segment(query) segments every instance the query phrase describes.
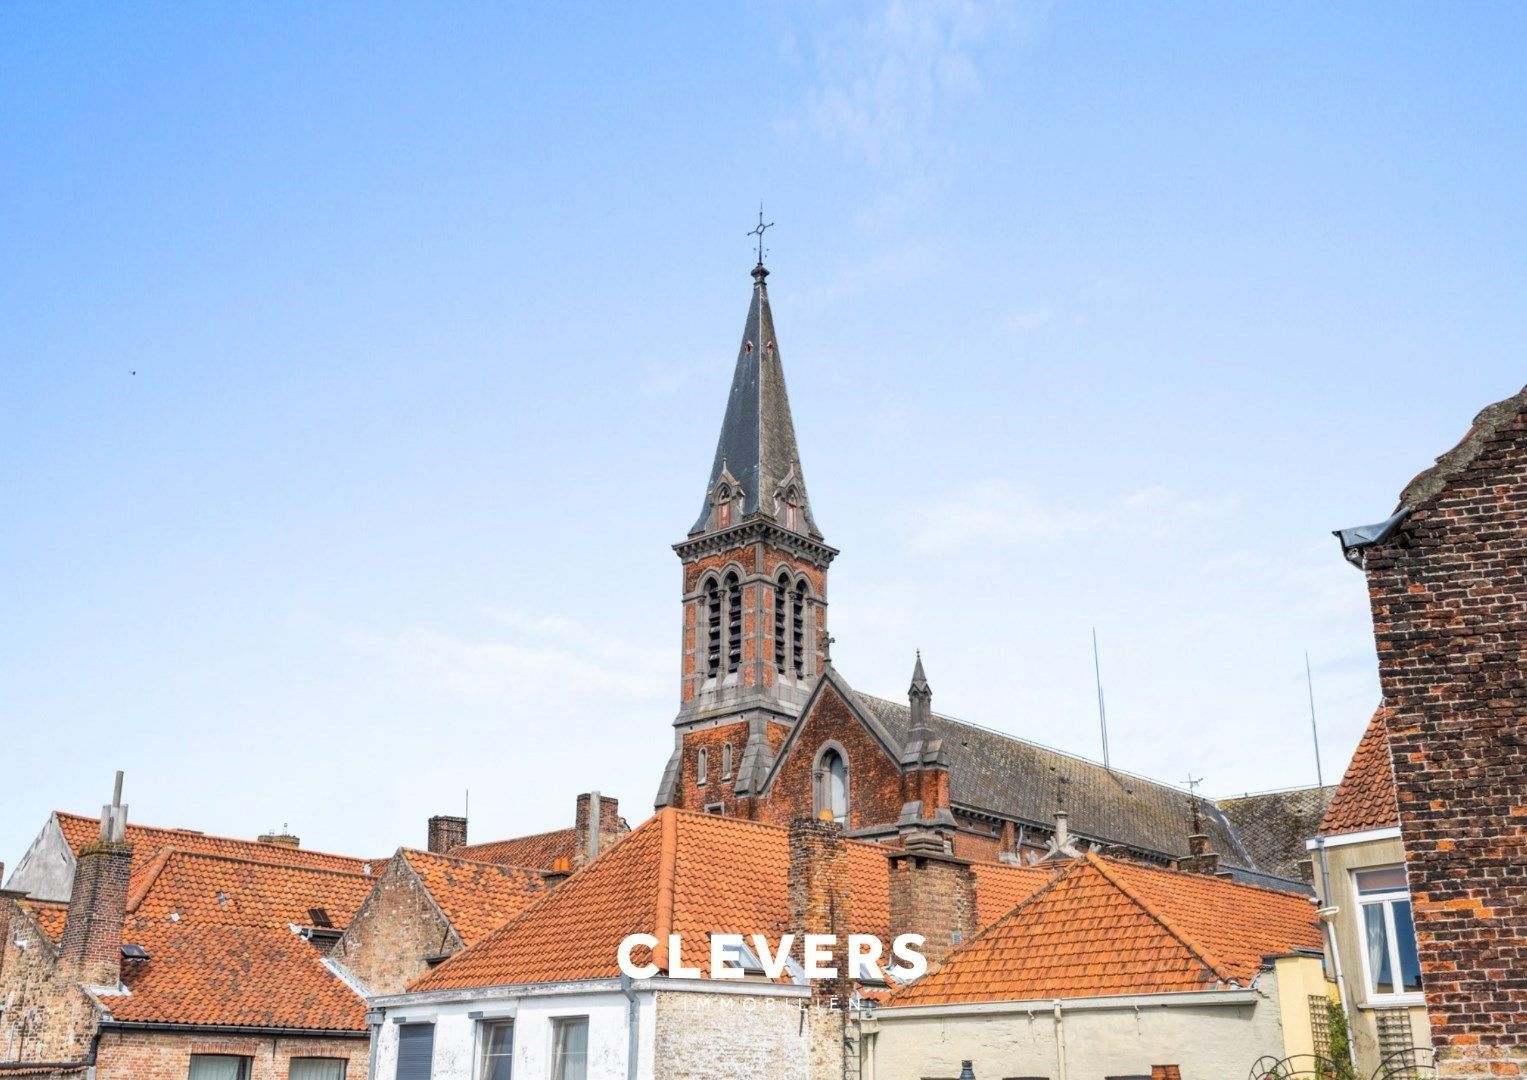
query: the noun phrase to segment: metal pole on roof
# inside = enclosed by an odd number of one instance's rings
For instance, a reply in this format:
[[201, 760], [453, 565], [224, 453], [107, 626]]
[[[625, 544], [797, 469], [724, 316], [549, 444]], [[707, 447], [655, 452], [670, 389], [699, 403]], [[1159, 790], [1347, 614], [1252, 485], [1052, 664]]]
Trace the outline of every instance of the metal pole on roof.
[[1100, 724], [1103, 762], [1105, 768], [1111, 768], [1110, 762], [1105, 701], [1103, 687], [1101, 681], [1098, 642], [1096, 628], [1092, 627], [1092, 636], [1096, 686]]
[[1313, 685], [1310, 661], [1307, 649], [1305, 655], [1308, 694], [1312, 735], [1314, 746], [1318, 785], [1323, 789], [1324, 785], [1315, 701], [1313, 693]]

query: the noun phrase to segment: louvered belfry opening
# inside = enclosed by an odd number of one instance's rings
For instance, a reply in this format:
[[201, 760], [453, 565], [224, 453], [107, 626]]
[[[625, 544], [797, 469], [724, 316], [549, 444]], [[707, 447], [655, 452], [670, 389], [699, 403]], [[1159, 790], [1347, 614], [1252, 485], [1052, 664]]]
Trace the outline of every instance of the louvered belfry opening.
[[731, 571], [726, 578], [727, 608], [727, 673], [735, 672], [740, 668], [742, 659], [742, 592], [737, 574]]
[[788, 615], [787, 617], [789, 580], [787, 574], [781, 573], [775, 588], [774, 605], [774, 655], [778, 674], [784, 674], [790, 662], [787, 639]]
[[707, 645], [707, 676], [713, 678], [719, 675], [721, 651], [721, 622], [722, 616], [720, 587], [713, 577], [707, 584], [705, 594], [708, 630]]
[[798, 583], [792, 594], [792, 658], [795, 675], [797, 679], [804, 677], [805, 663], [805, 595], [803, 586]]

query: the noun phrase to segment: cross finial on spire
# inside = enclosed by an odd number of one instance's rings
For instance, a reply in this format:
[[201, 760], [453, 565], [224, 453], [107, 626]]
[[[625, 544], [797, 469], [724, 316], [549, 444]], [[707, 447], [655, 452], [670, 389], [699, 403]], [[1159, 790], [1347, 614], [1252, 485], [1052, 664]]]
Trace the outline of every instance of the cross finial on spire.
[[764, 243], [764, 234], [768, 228], [773, 227], [775, 223], [765, 223], [762, 203], [760, 203], [758, 222], [754, 229], [749, 231], [746, 235], [757, 237], [757, 266], [762, 267], [765, 252]]

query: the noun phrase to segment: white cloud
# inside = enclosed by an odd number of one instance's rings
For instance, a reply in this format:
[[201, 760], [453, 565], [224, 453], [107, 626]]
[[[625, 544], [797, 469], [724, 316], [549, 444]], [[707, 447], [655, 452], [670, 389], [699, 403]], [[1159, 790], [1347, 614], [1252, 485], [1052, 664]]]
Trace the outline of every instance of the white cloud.
[[1234, 496], [1211, 500], [1189, 498], [1163, 487], [1148, 487], [1089, 506], [1073, 506], [1048, 500], [1034, 489], [1000, 478], [988, 478], [965, 483], [933, 501], [910, 540], [915, 547], [930, 549], [953, 547], [977, 541], [989, 544], [1068, 537], [1099, 528], [1125, 529], [1132, 533], [1169, 534], [1222, 516], [1237, 505]]
[[397, 677], [416, 692], [442, 699], [469, 702], [500, 701], [561, 710], [666, 701], [674, 692], [671, 654], [601, 634], [570, 619], [485, 609], [485, 614], [505, 632], [476, 638], [426, 627], [407, 627], [389, 633], [353, 632], [344, 636], [350, 646], [388, 660]]

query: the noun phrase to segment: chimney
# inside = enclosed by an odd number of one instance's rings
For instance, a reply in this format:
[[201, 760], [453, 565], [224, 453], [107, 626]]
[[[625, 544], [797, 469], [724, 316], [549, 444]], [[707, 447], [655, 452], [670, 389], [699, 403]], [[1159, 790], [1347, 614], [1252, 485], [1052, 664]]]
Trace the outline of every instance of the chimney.
[[466, 845], [468, 822], [466, 817], [437, 815], [428, 818], [427, 850], [432, 853], [444, 854], [456, 847]]
[[59, 949], [59, 962], [62, 969], [86, 985], [115, 987], [120, 982], [122, 937], [131, 867], [131, 845], [126, 842], [127, 807], [121, 803], [123, 772], [117, 772], [112, 803], [103, 807], [99, 840], [83, 848], [78, 855], [66, 919]]
[[1219, 855], [1211, 849], [1209, 836], [1197, 831], [1188, 837], [1190, 854], [1179, 862], [1179, 868], [1191, 872], [1212, 876], [1219, 875]]
[[976, 880], [968, 861], [946, 852], [943, 838], [936, 833], [924, 831], [906, 835], [903, 849], [888, 851], [889, 873], [890, 932], [893, 938], [904, 933], [919, 933], [926, 939], [922, 951], [930, 964], [941, 963], [950, 951], [964, 943], [976, 930]]
[[602, 796], [598, 791], [578, 795], [575, 814], [575, 848], [574, 861], [578, 865], [591, 861], [619, 841], [627, 830], [619, 815], [617, 799]]
[[555, 859], [551, 869], [542, 872], [542, 880], [547, 889], [554, 889], [569, 877], [572, 872], [571, 860], [566, 856]]
[[848, 883], [849, 861], [842, 827], [829, 817], [824, 819], [794, 818], [789, 825], [788, 894], [791, 932], [796, 936], [792, 954], [802, 961], [806, 934], [832, 934], [837, 938], [830, 955], [838, 977], [810, 981], [811, 997], [807, 1017], [810, 1028], [807, 1080], [841, 1080], [848, 1065], [845, 1049], [848, 1020], [854, 983], [848, 970], [847, 939], [852, 927], [852, 894]]
[[1152, 1065], [1151, 1070], [1151, 1080], [1182, 1080], [1179, 1065]]
[[257, 842], [264, 844], [293, 848], [300, 848], [300, 838], [290, 833], [288, 825], [283, 824], [281, 832], [263, 834], [257, 837]]

